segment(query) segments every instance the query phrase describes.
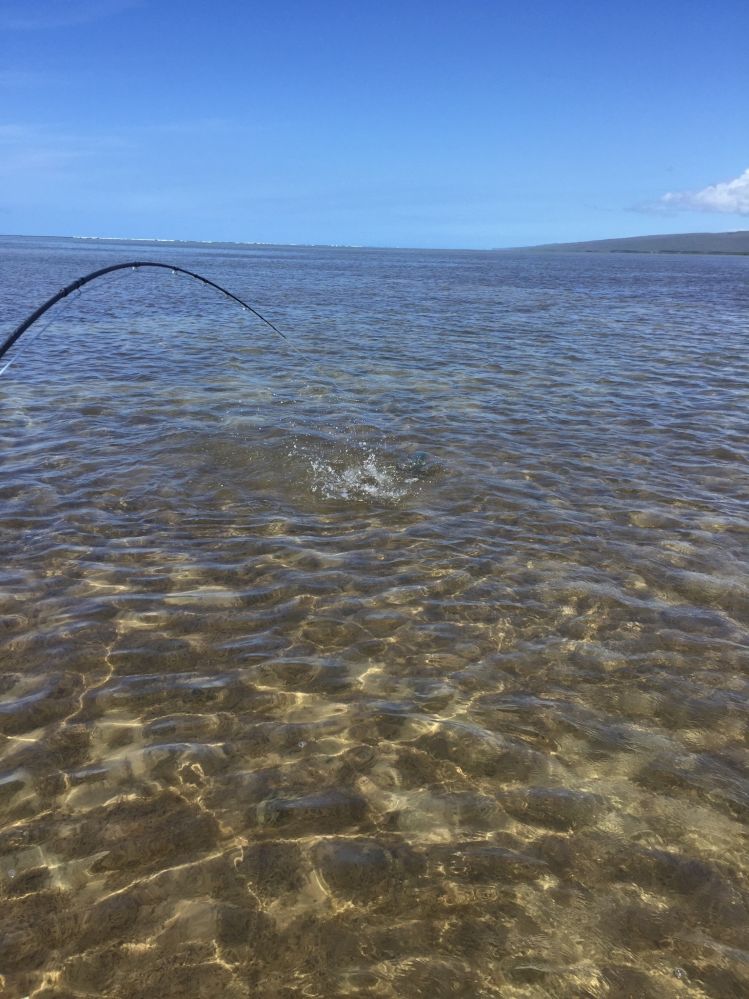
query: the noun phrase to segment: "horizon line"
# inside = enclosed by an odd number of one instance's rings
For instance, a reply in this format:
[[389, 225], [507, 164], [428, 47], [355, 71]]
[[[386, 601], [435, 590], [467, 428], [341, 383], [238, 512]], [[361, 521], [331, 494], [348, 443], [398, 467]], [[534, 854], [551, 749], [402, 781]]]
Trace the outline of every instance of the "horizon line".
[[749, 233], [748, 228], [713, 231], [698, 231], [662, 233], [651, 233], [634, 236], [610, 236], [589, 240], [569, 240], [509, 246], [475, 247], [398, 246], [378, 244], [278, 242], [235, 240], [214, 240], [161, 237], [108, 236], [72, 234], [6, 233], [0, 234], [0, 238], [75, 240], [85, 242], [121, 242], [196, 245], [209, 247], [214, 246], [315, 248], [436, 252], [460, 252], [485, 253], [532, 250], [608, 242], [688, 236], [716, 236], [743, 233]]

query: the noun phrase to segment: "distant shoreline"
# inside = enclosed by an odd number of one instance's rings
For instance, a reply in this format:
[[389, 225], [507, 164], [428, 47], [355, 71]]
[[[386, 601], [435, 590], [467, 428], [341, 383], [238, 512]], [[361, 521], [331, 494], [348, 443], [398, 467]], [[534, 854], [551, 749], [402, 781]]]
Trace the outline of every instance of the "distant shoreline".
[[579, 249], [562, 246], [556, 249], [545, 247], [517, 247], [505, 249], [498, 248], [490, 252], [518, 252], [539, 253], [544, 252], [555, 253], [560, 252], [594, 254], [600, 255], [607, 254], [652, 255], [690, 255], [695, 256], [699, 255], [724, 256], [749, 256], [749, 250], [708, 250], [664, 249], [660, 250], [644, 249], [640, 250], [623, 248], [605, 249]]
[[530, 252], [563, 252], [665, 254], [696, 255], [749, 255], [749, 229], [715, 233], [687, 233], [665, 234], [546, 244], [513, 249], [524, 249]]
[[311, 250], [316, 249], [437, 253], [585, 253], [589, 254], [620, 253], [647, 255], [672, 255], [749, 256], [749, 229], [718, 233], [688, 233], [612, 238], [597, 240], [504, 247], [475, 248], [465, 247], [412, 247], [356, 244], [302, 243], [272, 243], [257, 241], [180, 239], [175, 238], [78, 235], [0, 234], [0, 239], [72, 241], [87, 244], [105, 244], [128, 243], [159, 247], [222, 249], [234, 248]]

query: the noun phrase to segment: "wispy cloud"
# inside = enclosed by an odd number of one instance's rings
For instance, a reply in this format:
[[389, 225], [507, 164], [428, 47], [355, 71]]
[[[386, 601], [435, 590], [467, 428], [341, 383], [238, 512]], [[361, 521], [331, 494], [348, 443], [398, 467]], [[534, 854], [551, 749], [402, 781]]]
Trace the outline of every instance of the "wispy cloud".
[[102, 175], [110, 176], [113, 170], [120, 175], [137, 161], [140, 167], [149, 160], [149, 150], [157, 137], [172, 144], [181, 143], [187, 152], [193, 151], [197, 143], [205, 144], [219, 137], [236, 133], [238, 125], [230, 119], [201, 117], [192, 119], [172, 120], [119, 128], [115, 131], [97, 131], [71, 130], [47, 123], [13, 122], [0, 122], [0, 179], [7, 180], [13, 178], [27, 184], [45, 182], [53, 175], [58, 177], [80, 167], [86, 174], [95, 169]]
[[666, 208], [697, 211], [749, 215], [749, 168], [739, 176], [731, 180], [717, 183], [696, 191], [668, 192], [661, 197], [660, 205]]
[[125, 144], [123, 140], [109, 136], [94, 138], [33, 125], [9, 123], [0, 123], [0, 176], [3, 180], [22, 179], [28, 183], [45, 181], [81, 161], [112, 150], [119, 151]]
[[[43, 85], [49, 83], [52, 78], [49, 74], [34, 70], [2, 68], [0, 71], [0, 89], [5, 90], [19, 90]], [[59, 78], [54, 81], [59, 84]]]
[[140, 4], [143, 0], [35, 0], [31, 4], [26, 0], [0, 0], [0, 28], [8, 30], [36, 30], [77, 25], [103, 18]]

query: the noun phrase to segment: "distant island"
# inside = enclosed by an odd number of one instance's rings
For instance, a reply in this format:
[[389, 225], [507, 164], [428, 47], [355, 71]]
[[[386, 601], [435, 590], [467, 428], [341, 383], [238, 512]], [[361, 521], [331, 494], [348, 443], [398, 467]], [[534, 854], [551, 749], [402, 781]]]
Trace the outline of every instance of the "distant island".
[[642, 236], [567, 243], [556, 243], [518, 248], [529, 251], [554, 251], [600, 253], [622, 252], [635, 253], [696, 254], [720, 254], [749, 255], [749, 229], [717, 233], [690, 233]]

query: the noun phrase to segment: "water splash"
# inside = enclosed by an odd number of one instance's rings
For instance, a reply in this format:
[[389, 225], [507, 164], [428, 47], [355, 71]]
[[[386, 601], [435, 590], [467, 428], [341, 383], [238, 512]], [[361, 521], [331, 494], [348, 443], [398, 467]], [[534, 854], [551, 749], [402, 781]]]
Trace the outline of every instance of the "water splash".
[[394, 502], [403, 499], [418, 482], [418, 477], [407, 474], [395, 464], [388, 461], [371, 449], [364, 453], [350, 453], [347, 460], [331, 462], [321, 458], [311, 458], [310, 465], [312, 476], [312, 491], [329, 499], [374, 499]]
[[326, 499], [361, 500], [375, 500], [389, 502], [398, 502], [413, 494], [421, 485], [424, 479], [434, 475], [439, 469], [438, 465], [421, 452], [400, 457], [385, 454], [383, 449], [363, 444], [356, 446], [348, 446], [336, 455], [313, 453], [306, 456], [311, 477], [311, 492]]

